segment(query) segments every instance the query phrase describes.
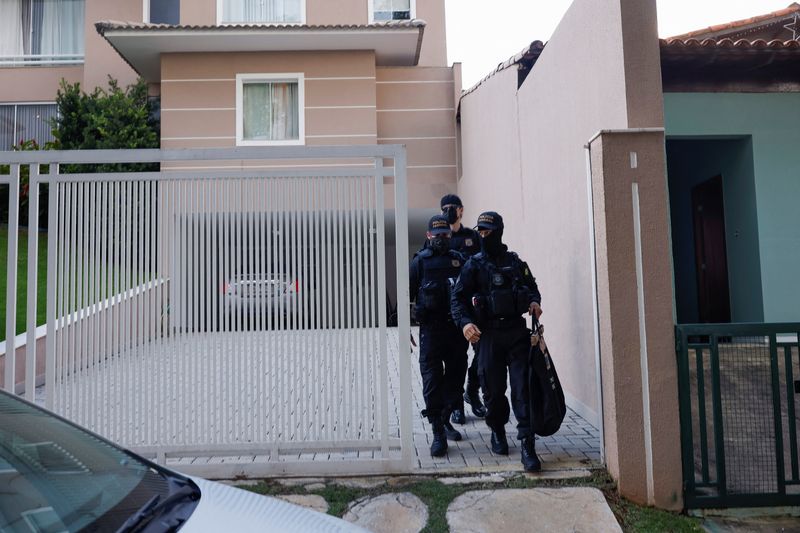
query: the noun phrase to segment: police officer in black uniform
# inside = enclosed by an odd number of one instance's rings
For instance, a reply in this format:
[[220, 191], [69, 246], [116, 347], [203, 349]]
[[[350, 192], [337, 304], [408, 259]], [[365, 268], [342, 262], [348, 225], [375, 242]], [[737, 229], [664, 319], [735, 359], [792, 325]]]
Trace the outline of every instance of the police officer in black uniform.
[[[464, 209], [461, 199], [456, 194], [447, 194], [441, 198], [440, 203], [442, 214], [446, 217], [451, 229], [452, 236], [450, 242], [451, 249], [458, 251], [468, 258], [480, 252], [480, 239], [478, 234], [475, 230], [466, 227], [461, 223]], [[483, 418], [487, 412], [481, 401], [479, 389], [477, 346], [474, 346], [474, 356], [468, 370], [466, 391], [463, 397], [464, 402], [470, 404], [474, 415], [479, 418]], [[466, 419], [464, 414], [463, 401], [458, 408], [453, 411], [451, 419], [452, 423], [465, 425]]]
[[422, 414], [428, 418], [433, 430], [433, 438], [430, 450], [431, 456], [440, 457], [447, 452], [447, 440], [461, 440], [462, 436], [449, 422], [450, 412], [459, 406], [466, 365], [465, 355], [467, 343], [459, 327], [453, 322], [450, 312], [451, 288], [464, 263], [463, 255], [450, 249], [450, 226], [445, 217], [438, 215], [430, 218], [427, 235], [427, 246], [416, 254], [410, 265], [410, 294], [415, 300], [415, 317], [420, 326], [420, 368], [423, 381], [423, 394], [426, 407]]
[[528, 356], [530, 345], [530, 332], [522, 315], [527, 312], [538, 319], [541, 314], [541, 297], [536, 283], [526, 263], [502, 243], [503, 219], [497, 212], [484, 212], [478, 218], [478, 230], [481, 238], [482, 252], [469, 259], [464, 266], [452, 292], [452, 315], [462, 330], [464, 337], [471, 342], [479, 341], [479, 374], [487, 408], [486, 423], [492, 431], [491, 444], [493, 453], [508, 455], [505, 425], [509, 420], [509, 405], [505, 395], [507, 370], [510, 377], [512, 405], [517, 420], [518, 438], [521, 442], [521, 461], [526, 471], [538, 471], [542, 467], [535, 451], [535, 439], [530, 425], [528, 381]]

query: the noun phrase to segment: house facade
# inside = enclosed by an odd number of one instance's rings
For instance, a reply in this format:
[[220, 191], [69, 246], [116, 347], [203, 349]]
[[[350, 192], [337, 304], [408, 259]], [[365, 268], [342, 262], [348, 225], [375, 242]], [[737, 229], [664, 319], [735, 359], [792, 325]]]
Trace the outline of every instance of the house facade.
[[[48, 140], [48, 120], [55, 112], [53, 104], [60, 79], [81, 83], [86, 90], [105, 85], [109, 75], [126, 84], [141, 76], [149, 83], [151, 95], [160, 98], [162, 148], [306, 145], [405, 144], [408, 149], [409, 196], [412, 219], [423, 218], [456, 183], [457, 152], [455, 126], [455, 102], [461, 88], [459, 66], [446, 65], [444, 0], [350, 0], [332, 3], [321, 0], [207, 0], [197, 1], [113, 0], [64, 0], [55, 9], [42, 0], [3, 1], [0, 19], [16, 37], [0, 40], [0, 140], [6, 149], [21, 139]], [[50, 43], [45, 37], [51, 29], [61, 37]]]

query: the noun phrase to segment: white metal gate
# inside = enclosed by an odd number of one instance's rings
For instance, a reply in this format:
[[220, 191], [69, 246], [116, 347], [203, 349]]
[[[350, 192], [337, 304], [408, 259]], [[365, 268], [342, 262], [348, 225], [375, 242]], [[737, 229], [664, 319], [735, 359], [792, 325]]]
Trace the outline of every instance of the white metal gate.
[[[30, 165], [29, 220], [36, 220], [40, 196], [47, 199], [47, 232], [29, 224], [24, 393], [32, 399], [38, 382], [48, 408], [127, 447], [185, 471], [210, 476], [349, 473], [408, 471], [413, 464], [409, 357], [400, 357], [397, 371], [389, 367], [388, 350], [385, 213], [395, 212], [395, 225], [399, 354], [409, 353], [405, 148], [382, 146], [2, 153], [0, 163], [10, 164], [10, 174], [0, 177], [9, 187], [8, 303], [15, 300], [20, 172]], [[37, 368], [36, 277], [38, 239], [47, 239], [47, 320], [38, 337], [45, 335], [44, 381]], [[5, 388], [21, 387], [13, 357], [4, 357]], [[118, 163], [160, 163], [160, 171], [113, 171]], [[14, 313], [8, 312], [6, 354], [17, 352]], [[75, 163], [96, 165], [92, 174]]]

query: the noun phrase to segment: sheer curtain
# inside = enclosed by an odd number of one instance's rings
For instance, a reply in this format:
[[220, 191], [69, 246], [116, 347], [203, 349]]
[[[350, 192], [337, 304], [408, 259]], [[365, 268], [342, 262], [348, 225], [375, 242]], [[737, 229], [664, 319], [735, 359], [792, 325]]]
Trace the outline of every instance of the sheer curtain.
[[19, 0], [0, 0], [0, 58], [12, 56], [20, 56], [24, 54], [22, 18], [21, 4]]
[[265, 141], [294, 140], [299, 139], [299, 105], [298, 82], [274, 82], [270, 83], [248, 83], [243, 85], [243, 140], [261, 140]]
[[305, 0], [223, 0], [223, 22], [248, 22], [252, 23], [267, 22], [301, 22], [300, 2]]
[[84, 50], [83, 35], [84, 13], [84, 0], [34, 0], [36, 3], [40, 3], [42, 8], [41, 27], [41, 41], [40, 54], [47, 56], [69, 56], [82, 55]]

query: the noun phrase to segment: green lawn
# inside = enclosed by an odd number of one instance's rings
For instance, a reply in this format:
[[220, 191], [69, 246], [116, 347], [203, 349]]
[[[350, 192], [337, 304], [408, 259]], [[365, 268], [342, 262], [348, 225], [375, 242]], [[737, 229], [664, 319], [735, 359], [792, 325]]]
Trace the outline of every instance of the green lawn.
[[[26, 303], [28, 286], [27, 281], [28, 255], [28, 233], [26, 229], [20, 229], [18, 243], [18, 256], [16, 316], [16, 330], [17, 334], [24, 332], [26, 328]], [[0, 341], [5, 340], [6, 336], [6, 315], [9, 307], [6, 300], [7, 292], [8, 226], [0, 226]], [[37, 295], [37, 325], [45, 324], [46, 320], [46, 294], [47, 232], [40, 232], [38, 240], [38, 261], [37, 270], [38, 274]]]

